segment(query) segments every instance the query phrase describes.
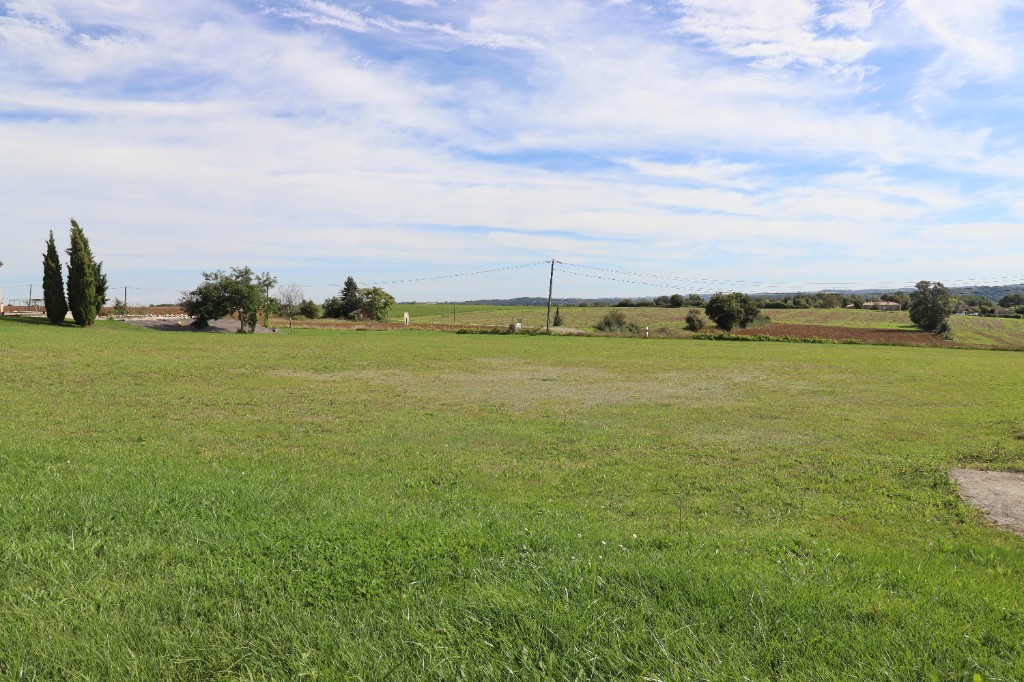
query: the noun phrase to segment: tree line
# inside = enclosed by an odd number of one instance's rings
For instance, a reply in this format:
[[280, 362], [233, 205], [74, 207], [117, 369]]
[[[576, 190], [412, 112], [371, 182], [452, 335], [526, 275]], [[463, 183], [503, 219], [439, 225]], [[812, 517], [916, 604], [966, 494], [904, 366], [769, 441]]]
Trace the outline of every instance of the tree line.
[[46, 315], [51, 324], [63, 324], [69, 310], [75, 323], [82, 327], [90, 326], [95, 320], [107, 299], [108, 283], [107, 277], [102, 268], [102, 262], [94, 259], [89, 242], [84, 232], [75, 219], [71, 219], [70, 246], [65, 252], [68, 256], [66, 289], [63, 271], [53, 231], [50, 231], [43, 259], [43, 291]]
[[203, 281], [198, 287], [184, 294], [179, 304], [188, 316], [194, 318], [193, 326], [200, 328], [208, 327], [209, 321], [229, 317], [238, 317], [241, 332], [254, 333], [261, 311], [265, 327], [270, 314], [279, 314], [287, 318], [291, 328], [293, 319], [299, 315], [312, 319], [321, 317], [352, 318], [362, 314], [369, 319], [386, 321], [391, 308], [397, 302], [392, 295], [378, 287], [360, 288], [352, 276], [348, 277], [338, 295], [326, 299], [322, 306], [303, 297], [301, 288], [295, 284], [284, 285], [271, 296], [269, 291], [277, 285], [277, 279], [266, 272], [257, 274], [247, 266], [203, 273]]
[[[719, 292], [710, 297], [703, 309], [691, 309], [686, 316], [686, 326], [691, 331], [701, 331], [707, 325], [704, 315], [727, 333], [736, 327], [743, 328], [754, 325], [770, 323], [770, 318], [762, 314], [763, 307], [761, 297], [753, 297], [739, 292], [727, 293]], [[905, 300], [911, 321], [920, 329], [946, 335], [950, 333], [948, 318], [953, 313], [956, 300], [942, 283], [923, 280], [915, 284], [915, 290], [905, 295], [901, 291], [899, 301]], [[836, 294], [823, 294], [827, 296]]]

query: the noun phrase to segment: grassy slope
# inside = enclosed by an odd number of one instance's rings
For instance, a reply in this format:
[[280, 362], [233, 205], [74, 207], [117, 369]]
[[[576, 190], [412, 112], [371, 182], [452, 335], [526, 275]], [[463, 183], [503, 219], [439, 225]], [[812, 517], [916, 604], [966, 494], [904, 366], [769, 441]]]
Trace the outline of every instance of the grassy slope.
[[1024, 541], [989, 528], [956, 498], [944, 470], [957, 462], [1024, 469], [1024, 401], [1019, 390], [1022, 354], [887, 347], [661, 341], [628, 339], [303, 331], [265, 336], [162, 334], [103, 323], [84, 331], [0, 319], [0, 539], [0, 676], [123, 678], [291, 677], [301, 675], [424, 678], [574, 677], [681, 679], [952, 679], [1024, 677]]

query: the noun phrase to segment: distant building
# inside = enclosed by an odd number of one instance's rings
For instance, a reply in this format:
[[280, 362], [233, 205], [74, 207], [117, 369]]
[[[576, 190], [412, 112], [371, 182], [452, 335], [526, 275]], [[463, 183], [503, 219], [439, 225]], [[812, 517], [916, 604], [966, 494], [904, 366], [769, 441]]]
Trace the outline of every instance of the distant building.
[[863, 309], [894, 311], [898, 311], [902, 310], [902, 305], [896, 302], [882, 301], [868, 301], [863, 304]]

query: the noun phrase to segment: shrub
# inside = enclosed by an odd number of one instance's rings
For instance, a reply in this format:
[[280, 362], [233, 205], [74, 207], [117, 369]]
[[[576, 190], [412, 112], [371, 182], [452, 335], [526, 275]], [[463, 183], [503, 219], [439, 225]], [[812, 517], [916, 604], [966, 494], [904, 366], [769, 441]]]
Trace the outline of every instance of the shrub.
[[707, 320], [703, 312], [698, 309], [690, 309], [685, 317], [686, 329], [692, 332], [701, 332], [707, 325]]
[[624, 314], [618, 310], [611, 310], [594, 326], [598, 331], [623, 333], [621, 332], [639, 333], [640, 329], [639, 325], [627, 321]]
[[339, 319], [344, 317], [344, 302], [340, 296], [332, 296], [325, 300], [322, 307], [324, 317]]
[[556, 306], [556, 310], [553, 322], [553, 326], [559, 327], [563, 325], [564, 321], [562, 316], [560, 312], [560, 306]]
[[772, 323], [770, 316], [766, 315], [759, 311], [757, 315], [753, 319], [746, 323], [746, 328], [754, 327], [767, 326]]
[[322, 313], [321, 307], [313, 301], [308, 299], [302, 301], [298, 308], [298, 313], [310, 319], [315, 319], [320, 317]]

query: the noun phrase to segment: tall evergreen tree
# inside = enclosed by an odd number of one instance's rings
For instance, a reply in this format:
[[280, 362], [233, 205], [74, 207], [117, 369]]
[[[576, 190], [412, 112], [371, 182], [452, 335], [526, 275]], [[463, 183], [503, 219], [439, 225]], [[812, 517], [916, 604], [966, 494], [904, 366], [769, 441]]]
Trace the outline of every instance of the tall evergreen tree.
[[58, 252], [55, 243], [53, 232], [51, 229], [43, 264], [44, 268], [43, 275], [43, 287], [46, 315], [51, 324], [57, 325], [62, 324], [68, 311], [68, 306], [65, 297], [63, 274]]
[[83, 231], [74, 219], [71, 219], [71, 246], [68, 250], [69, 257], [67, 286], [69, 307], [76, 324], [83, 327], [91, 325], [95, 320], [98, 310], [96, 304], [96, 294], [97, 284], [95, 267], [88, 241]]
[[352, 276], [348, 276], [341, 291], [342, 311], [343, 315], [347, 316], [363, 307], [363, 303], [359, 288], [356, 282]]
[[108, 280], [106, 275], [102, 270], [102, 261], [95, 263], [95, 267], [94, 271], [95, 277], [95, 304], [96, 316], [98, 316], [102, 307], [106, 303], [108, 296]]

